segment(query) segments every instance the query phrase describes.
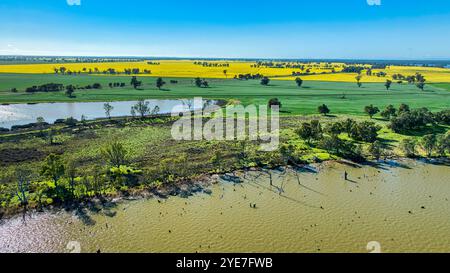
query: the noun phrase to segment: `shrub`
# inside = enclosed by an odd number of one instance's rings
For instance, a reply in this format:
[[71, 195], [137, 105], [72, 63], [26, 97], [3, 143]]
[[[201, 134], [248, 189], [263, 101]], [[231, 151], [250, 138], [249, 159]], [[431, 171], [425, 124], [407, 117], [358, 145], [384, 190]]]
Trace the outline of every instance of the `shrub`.
[[263, 85], [268, 85], [270, 81], [271, 80], [267, 77], [264, 77], [262, 78], [260, 83]]
[[434, 114], [434, 118], [436, 122], [441, 124], [450, 125], [450, 109], [446, 109], [448, 110], [443, 110]]
[[75, 118], [71, 117], [70, 117], [66, 119], [65, 118], [64, 124], [66, 124], [66, 125], [71, 127], [76, 126], [77, 122], [78, 122]]
[[103, 157], [107, 164], [114, 167], [120, 168], [122, 164], [126, 166], [128, 153], [123, 144], [117, 141], [113, 141], [105, 146], [102, 150], [101, 153]]
[[268, 107], [271, 108], [271, 106], [278, 106], [280, 109], [282, 105], [281, 102], [277, 99], [279, 98], [273, 98], [271, 99], [270, 99], [268, 103]]
[[408, 139], [403, 139], [401, 143], [400, 142], [400, 147], [404, 154], [408, 157], [415, 157], [416, 153], [416, 142], [412, 139], [406, 138]]
[[368, 152], [377, 160], [383, 155], [384, 146], [380, 141], [376, 140], [376, 141], [370, 144], [368, 148]]
[[322, 138], [323, 137], [322, 132], [321, 124], [318, 120], [314, 120], [310, 122], [308, 122], [302, 123], [302, 124], [299, 129], [296, 130], [296, 132], [300, 138], [305, 140], [309, 143], [311, 143], [311, 140], [318, 140]]
[[328, 107], [326, 107], [328, 106], [324, 104], [318, 107], [318, 112], [323, 115], [326, 115], [330, 113], [330, 111]]
[[421, 143], [422, 148], [426, 151], [428, 157], [431, 157], [433, 151], [436, 149], [437, 145], [437, 140], [436, 135], [432, 134], [427, 134], [429, 135], [426, 135], [422, 138]]

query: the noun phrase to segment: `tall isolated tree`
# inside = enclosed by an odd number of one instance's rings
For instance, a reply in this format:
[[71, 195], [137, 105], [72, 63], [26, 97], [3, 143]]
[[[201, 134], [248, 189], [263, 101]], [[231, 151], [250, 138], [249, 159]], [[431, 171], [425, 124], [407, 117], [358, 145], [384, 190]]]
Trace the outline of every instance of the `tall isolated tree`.
[[386, 88], [386, 90], [389, 90], [392, 84], [392, 81], [388, 79], [388, 81], [387, 79], [384, 85]]
[[361, 73], [360, 75], [359, 73], [355, 78], [357, 82], [358, 87], [361, 87], [362, 85], [361, 81], [362, 77]]
[[167, 83], [160, 77], [159, 77], [156, 82], [156, 86], [159, 90]]
[[104, 102], [104, 110], [107, 117], [109, 120], [111, 117], [111, 112], [114, 108], [110, 103], [106, 102], [105, 104]]
[[303, 80], [299, 77], [298, 76], [295, 80], [296, 83], [298, 87], [301, 87], [303, 83]]

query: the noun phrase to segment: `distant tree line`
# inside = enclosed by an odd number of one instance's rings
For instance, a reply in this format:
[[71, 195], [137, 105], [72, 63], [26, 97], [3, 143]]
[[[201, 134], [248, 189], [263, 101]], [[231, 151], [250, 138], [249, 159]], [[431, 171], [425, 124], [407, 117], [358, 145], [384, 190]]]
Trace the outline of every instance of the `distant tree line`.
[[42, 85], [29, 87], [25, 89], [25, 92], [29, 93], [40, 92], [56, 92], [61, 91], [64, 89], [64, 85], [62, 84], [52, 83], [48, 83]]
[[264, 77], [262, 74], [256, 73], [258, 74], [252, 74], [249, 73], [245, 74], [239, 74], [234, 76], [234, 79], [245, 80], [256, 79], [260, 79]]
[[204, 67], [230, 67], [230, 64], [228, 63], [221, 63], [213, 62], [209, 62], [203, 61], [205, 62], [196, 61], [195, 60], [194, 65], [200, 65]]

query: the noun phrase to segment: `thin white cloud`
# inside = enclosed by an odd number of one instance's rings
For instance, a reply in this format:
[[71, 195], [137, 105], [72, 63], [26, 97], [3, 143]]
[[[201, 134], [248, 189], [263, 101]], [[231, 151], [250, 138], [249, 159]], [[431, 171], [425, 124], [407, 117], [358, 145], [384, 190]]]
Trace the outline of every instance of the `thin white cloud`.
[[381, 0], [367, 0], [367, 4], [370, 6], [381, 6]]
[[81, 4], [81, 0], [66, 0], [68, 5], [71, 6], [75, 6], [73, 5], [80, 6]]

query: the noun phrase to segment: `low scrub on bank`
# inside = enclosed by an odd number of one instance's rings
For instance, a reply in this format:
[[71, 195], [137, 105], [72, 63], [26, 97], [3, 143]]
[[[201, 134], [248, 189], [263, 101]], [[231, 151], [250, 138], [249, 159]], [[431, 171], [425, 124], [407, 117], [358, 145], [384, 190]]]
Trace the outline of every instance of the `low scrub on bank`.
[[[46, 130], [31, 130], [16, 134], [0, 135], [0, 154], [9, 156], [0, 158], [0, 207], [3, 212], [10, 213], [25, 208], [40, 208], [50, 205], [69, 205], [87, 201], [93, 197], [103, 198], [127, 195], [135, 192], [150, 191], [169, 185], [195, 180], [202, 175], [229, 172], [245, 168], [272, 168], [284, 165], [300, 167], [304, 164], [342, 158], [359, 161], [384, 157], [407, 156], [448, 156], [450, 151], [448, 127], [439, 125], [444, 131], [436, 133], [423, 132], [412, 135], [397, 134], [387, 127], [389, 120], [373, 120], [344, 116], [319, 116], [291, 116], [281, 118], [280, 145], [278, 150], [270, 152], [260, 151], [258, 141], [176, 141], [172, 139], [170, 131], [175, 118], [167, 117], [126, 118], [94, 121], [75, 121], [72, 125], [62, 124], [52, 125]], [[428, 129], [436, 128], [437, 124], [427, 124]]]

